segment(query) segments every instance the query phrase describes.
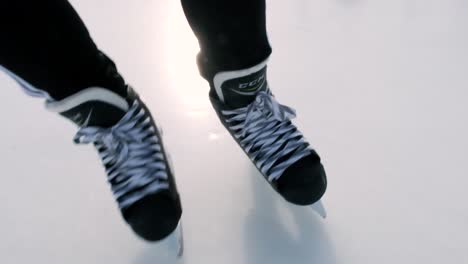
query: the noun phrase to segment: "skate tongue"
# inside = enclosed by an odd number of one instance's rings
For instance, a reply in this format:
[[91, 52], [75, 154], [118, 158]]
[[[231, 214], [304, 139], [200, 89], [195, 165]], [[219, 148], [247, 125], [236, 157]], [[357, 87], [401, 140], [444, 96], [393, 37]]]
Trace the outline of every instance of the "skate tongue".
[[89, 88], [75, 94], [60, 101], [50, 101], [46, 103], [46, 108], [52, 112], [56, 112], [70, 120], [74, 123], [81, 127], [86, 126], [111, 127], [117, 123], [125, 114], [129, 108], [129, 102], [124, 98], [118, 95], [113, 92], [103, 88]]
[[215, 75], [213, 83], [214, 88], [219, 99], [230, 108], [239, 108], [247, 106], [254, 101], [258, 92], [268, 90], [267, 75], [267, 69], [266, 62], [264, 62], [251, 68], [236, 71], [222, 72]]

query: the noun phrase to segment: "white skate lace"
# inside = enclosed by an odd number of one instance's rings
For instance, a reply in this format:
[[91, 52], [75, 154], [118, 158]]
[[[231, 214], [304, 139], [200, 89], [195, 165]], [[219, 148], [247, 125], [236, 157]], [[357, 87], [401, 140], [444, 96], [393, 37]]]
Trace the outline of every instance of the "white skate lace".
[[75, 137], [75, 142], [79, 144], [86, 144], [93, 143], [99, 151], [99, 154], [105, 166], [108, 177], [108, 181], [111, 185], [112, 192], [121, 209], [126, 208], [148, 195], [169, 187], [167, 180], [168, 177], [166, 165], [160, 143], [160, 139], [156, 136], [155, 129], [149, 116], [137, 100], [136, 100], [123, 118], [115, 125], [109, 128], [93, 127], [82, 127], [77, 133]]
[[308, 143], [304, 139], [302, 135], [289, 120], [295, 117], [295, 111], [289, 107], [278, 103], [269, 91], [263, 91], [258, 93], [255, 100], [249, 106], [232, 110], [223, 110], [222, 113], [225, 116], [228, 127], [252, 160], [264, 175], [271, 181], [278, 179], [284, 172], [287, 168], [302, 158], [310, 154], [311, 150]]

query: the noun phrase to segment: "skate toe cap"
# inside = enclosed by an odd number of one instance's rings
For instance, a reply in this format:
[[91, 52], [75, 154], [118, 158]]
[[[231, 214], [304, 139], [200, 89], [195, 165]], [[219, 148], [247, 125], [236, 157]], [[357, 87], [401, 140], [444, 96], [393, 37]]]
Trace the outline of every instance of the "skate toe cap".
[[177, 227], [181, 217], [182, 211], [179, 198], [175, 199], [173, 197], [169, 192], [165, 190], [152, 195], [147, 196], [123, 211], [123, 215], [128, 224], [131, 226], [135, 233], [145, 240], [153, 242], [161, 240], [172, 234]]
[[288, 201], [294, 204], [304, 206], [313, 204], [321, 199], [325, 192], [327, 187], [327, 183], [326, 174], [323, 166], [320, 162], [320, 158], [314, 153], [300, 160], [288, 168], [276, 182], [278, 192]]

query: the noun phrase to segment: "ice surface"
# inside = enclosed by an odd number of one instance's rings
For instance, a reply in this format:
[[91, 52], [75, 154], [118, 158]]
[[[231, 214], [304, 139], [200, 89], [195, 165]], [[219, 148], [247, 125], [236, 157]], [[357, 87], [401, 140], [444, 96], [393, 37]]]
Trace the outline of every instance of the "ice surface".
[[[72, 2], [83, 17], [98, 45], [114, 59], [127, 80], [138, 90], [164, 128], [166, 142], [174, 159], [176, 175], [184, 206], [185, 253], [181, 263], [192, 264], [305, 264], [468, 263], [468, 192], [468, 73], [468, 2], [460, 0], [415, 0], [369, 1], [360, 0], [292, 1], [276, 0], [268, 1], [269, 31], [274, 50], [269, 69], [270, 83], [278, 99], [298, 111], [297, 123], [322, 156], [329, 176], [329, 189], [323, 200], [329, 215], [325, 221], [308, 208], [290, 206], [272, 191], [217, 120], [207, 98], [207, 84], [199, 76], [195, 64], [197, 43], [185, 20], [179, 1], [76, 0]], [[0, 264], [41, 263], [56, 264], [133, 264], [174, 263], [165, 245], [147, 244], [137, 239], [123, 222], [110, 194], [100, 162], [91, 147], [77, 147], [72, 144], [75, 128], [67, 121], [45, 111], [41, 101], [25, 96], [14, 82], [1, 73], [0, 82], [3, 100], [0, 106], [1, 134], [0, 235]]]

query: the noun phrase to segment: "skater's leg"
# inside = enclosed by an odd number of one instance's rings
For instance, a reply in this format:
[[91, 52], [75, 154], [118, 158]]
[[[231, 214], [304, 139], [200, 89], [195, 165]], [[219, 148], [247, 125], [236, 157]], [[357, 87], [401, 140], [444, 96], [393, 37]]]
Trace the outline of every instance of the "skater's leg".
[[0, 2], [0, 65], [7, 69], [37, 88], [47, 92], [53, 99], [60, 100], [81, 90], [93, 86], [106, 87], [124, 96], [126, 90], [124, 81], [119, 75], [112, 61], [99, 51], [90, 36], [89, 32], [80, 18], [68, 1], [64, 0], [6, 0]]
[[182, 0], [182, 5], [188, 21], [190, 25], [197, 37], [200, 45], [201, 51], [198, 58], [198, 62], [203, 76], [208, 79], [212, 78], [213, 74], [222, 71], [236, 70], [251, 67], [267, 59], [271, 52], [271, 48], [268, 41], [266, 27], [265, 0]]
[[325, 172], [318, 155], [309, 145], [290, 120], [295, 115], [293, 110], [278, 103], [273, 96], [268, 85], [266, 61], [271, 52], [266, 33], [266, 15], [265, 0], [181, 0], [186, 16], [199, 41], [201, 51], [198, 57], [199, 68], [203, 76], [211, 84], [210, 98], [222, 122], [269, 182], [286, 200], [299, 205], [313, 204], [321, 198], [327, 187]]
[[56, 112], [76, 123], [80, 128], [75, 138], [75, 142], [83, 144], [91, 143], [96, 146], [105, 165], [109, 183], [123, 216], [137, 234], [147, 240], [155, 241], [165, 238], [175, 230], [178, 225], [182, 211], [175, 183], [157, 126], [143, 102], [133, 90], [126, 86], [116, 69], [114, 63], [99, 51], [78, 15], [66, 0], [0, 0], [0, 65], [16, 78], [23, 86], [40, 90], [47, 99], [46, 105], [49, 110]]

